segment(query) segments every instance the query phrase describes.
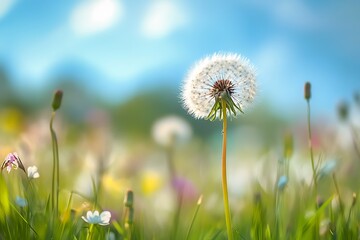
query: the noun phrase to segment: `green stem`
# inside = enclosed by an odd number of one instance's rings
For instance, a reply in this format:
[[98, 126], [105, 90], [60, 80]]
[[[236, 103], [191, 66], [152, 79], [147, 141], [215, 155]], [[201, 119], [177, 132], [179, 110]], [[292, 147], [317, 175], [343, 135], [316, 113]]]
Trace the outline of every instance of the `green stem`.
[[55, 116], [55, 111], [53, 111], [52, 114], [50, 122], [50, 129], [52, 141], [53, 153], [53, 168], [52, 175], [53, 173], [52, 180], [52, 202], [51, 200], [53, 212], [55, 212], [56, 217], [58, 213], [58, 207], [59, 187], [59, 160], [58, 143], [57, 139], [56, 134], [53, 128], [53, 123]]
[[309, 150], [310, 152], [311, 163], [313, 175], [314, 190], [315, 196], [316, 198], [317, 190], [317, 181], [316, 177], [317, 177], [315, 165], [314, 160], [312, 142], [311, 124], [310, 117], [310, 102], [311, 101], [307, 100], [307, 113], [308, 137]]
[[226, 223], [228, 238], [229, 240], [233, 240], [233, 235], [231, 222], [231, 218], [229, 205], [228, 196], [227, 182], [226, 165], [226, 156], [227, 136], [227, 123], [226, 102], [222, 98], [221, 102], [222, 106], [223, 126], [223, 132], [222, 153], [222, 187], [223, 191], [224, 207], [225, 213]]
[[92, 237], [92, 235], [94, 224], [90, 224], [90, 225], [87, 235], [86, 240], [90, 240]]
[[194, 224], [196, 218], [199, 210], [200, 208], [202, 197], [201, 195], [200, 198], [199, 198], [195, 212], [191, 221], [191, 224], [190, 225], [185, 239], [188, 240], [190, 235], [190, 233]]

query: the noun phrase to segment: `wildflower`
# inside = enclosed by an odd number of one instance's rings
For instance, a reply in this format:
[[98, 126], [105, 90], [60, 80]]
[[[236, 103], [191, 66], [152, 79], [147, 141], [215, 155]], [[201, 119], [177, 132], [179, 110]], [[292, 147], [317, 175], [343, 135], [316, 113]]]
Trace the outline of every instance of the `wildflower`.
[[38, 168], [35, 166], [30, 166], [29, 168], [28, 166], [27, 175], [28, 173], [28, 178], [33, 179], [39, 178], [40, 176], [40, 174], [38, 172]]
[[183, 119], [177, 116], [167, 116], [156, 121], [154, 125], [153, 124], [152, 134], [155, 141], [159, 144], [166, 147], [167, 146], [172, 146], [174, 143], [183, 141], [189, 139], [192, 133], [192, 131], [190, 125]]
[[283, 175], [284, 176], [281, 176], [278, 180], [277, 186], [280, 191], [282, 191], [286, 186], [288, 182], [288, 178], [287, 177]]
[[177, 176], [172, 180], [172, 184], [174, 188], [177, 192], [179, 196], [181, 196], [182, 199], [186, 201], [190, 201], [194, 199], [198, 195], [197, 190], [193, 183], [187, 179], [183, 177]]
[[5, 160], [2, 165], [1, 168], [2, 171], [5, 167], [8, 172], [12, 171], [11, 170], [11, 169], [15, 169], [19, 168], [26, 172], [24, 167], [17, 153], [15, 151], [14, 153], [10, 153], [6, 156]]
[[99, 212], [97, 211], [91, 212], [93, 211], [88, 211], [86, 215], [86, 217], [82, 216], [82, 219], [86, 222], [90, 224], [98, 224], [104, 226], [109, 224], [110, 222], [111, 217], [111, 213], [108, 211], [103, 211], [99, 216]]
[[325, 163], [320, 169], [318, 175], [318, 179], [322, 179], [324, 176], [328, 176], [332, 174], [333, 170], [334, 171], [338, 164], [336, 160], [332, 159], [334, 160], [330, 160], [326, 162]]
[[222, 100], [225, 101], [227, 111], [235, 116], [239, 111], [241, 112], [253, 101], [256, 92], [255, 69], [246, 58], [236, 54], [215, 54], [199, 61], [190, 71], [185, 81], [182, 91], [182, 99], [185, 109], [196, 118], [204, 118], [212, 120], [216, 118], [222, 118]]
[[15, 202], [19, 207], [23, 207], [27, 206], [27, 200], [21, 197], [17, 196], [16, 197]]

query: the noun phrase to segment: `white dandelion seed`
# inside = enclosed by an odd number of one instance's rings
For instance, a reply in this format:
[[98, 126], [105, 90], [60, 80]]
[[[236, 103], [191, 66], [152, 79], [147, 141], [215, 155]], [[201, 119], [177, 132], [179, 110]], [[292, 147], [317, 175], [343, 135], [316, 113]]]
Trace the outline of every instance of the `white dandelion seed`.
[[182, 99], [184, 107], [188, 112], [196, 118], [206, 118], [215, 119], [216, 117], [221, 118], [221, 105], [217, 106], [221, 98], [227, 100], [227, 107], [228, 113], [235, 115], [243, 110], [251, 103], [252, 103], [256, 93], [256, 75], [254, 67], [250, 64], [249, 60], [237, 54], [229, 53], [227, 54], [214, 54], [201, 60], [195, 64], [186, 77], [182, 90]]

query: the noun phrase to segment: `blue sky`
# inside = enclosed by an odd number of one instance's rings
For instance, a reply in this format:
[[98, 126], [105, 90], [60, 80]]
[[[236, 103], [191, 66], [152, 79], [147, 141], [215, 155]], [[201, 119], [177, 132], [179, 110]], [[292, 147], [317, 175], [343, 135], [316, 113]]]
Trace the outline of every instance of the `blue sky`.
[[18, 89], [43, 88], [51, 85], [51, 81], [60, 74], [69, 73], [79, 77], [84, 85], [110, 100], [120, 100], [147, 88], [155, 88], [165, 84], [178, 89], [187, 71], [195, 61], [214, 52], [235, 52], [246, 56], [257, 67], [259, 86], [259, 102], [269, 101], [276, 111], [290, 111], [304, 106], [302, 89], [305, 81], [311, 81], [313, 86], [313, 104], [316, 111], [331, 113], [338, 101], [343, 99], [350, 100], [354, 91], [360, 89], [360, 2], [355, 0], [333, 1], [299, 1], [291, 0], [269, 1], [241, 1], [141, 0], [137, 1], [123, 0], [51, 1], [29, 0], [0, 0], [0, 64], [5, 67]]

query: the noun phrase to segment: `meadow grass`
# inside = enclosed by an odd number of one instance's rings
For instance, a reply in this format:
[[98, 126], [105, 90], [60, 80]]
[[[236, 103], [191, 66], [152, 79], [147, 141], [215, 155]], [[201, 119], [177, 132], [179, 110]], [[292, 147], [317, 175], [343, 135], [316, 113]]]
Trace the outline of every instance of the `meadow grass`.
[[[167, 196], [159, 198], [154, 194], [145, 194], [140, 188], [141, 176], [128, 168], [129, 175], [122, 171], [123, 176], [115, 175], [123, 181], [132, 181], [129, 185], [115, 179], [109, 180], [108, 175], [112, 168], [111, 164], [100, 162], [88, 185], [90, 191], [73, 190], [76, 174], [79, 176], [77, 162], [67, 162], [68, 166], [61, 163], [62, 147], [70, 151], [76, 151], [76, 143], [64, 144], [57, 138], [56, 120], [53, 112], [50, 122], [50, 129], [53, 158], [53, 165], [49, 164], [49, 152], [35, 155], [43, 159], [39, 162], [40, 178], [30, 177], [29, 172], [13, 169], [8, 174], [4, 168], [0, 176], [0, 239], [160, 239], [228, 239], [228, 231], [221, 202], [220, 178], [213, 177], [212, 167], [206, 167], [208, 173], [200, 177], [196, 167], [197, 161], [190, 162], [186, 158], [190, 155], [202, 155], [205, 148], [185, 145], [185, 153], [176, 153], [177, 147], [167, 148], [166, 158], [169, 169], [164, 172], [164, 179], [168, 179], [170, 190], [162, 192]], [[309, 146], [297, 150], [293, 139], [298, 137], [290, 132], [285, 133], [282, 146], [283, 153], [277, 156], [275, 180], [269, 189], [258, 181], [251, 183], [250, 190], [242, 195], [230, 196], [232, 231], [233, 239], [359, 239], [359, 207], [357, 201], [359, 182], [356, 174], [347, 173], [348, 169], [342, 169], [337, 165], [330, 165], [324, 158], [325, 153], [313, 148], [309, 98], [307, 102], [307, 117], [304, 121], [307, 127]], [[173, 182], [180, 174], [174, 170], [180, 166], [174, 166], [180, 161], [185, 165], [193, 165], [188, 177], [203, 183], [194, 197], [186, 198], [184, 189], [179, 190]], [[351, 147], [344, 153], [340, 148], [333, 152], [346, 158], [351, 167], [358, 167], [357, 131], [356, 126], [349, 125], [352, 135]], [[302, 170], [291, 167], [295, 152], [303, 153], [306, 163], [310, 168], [312, 174], [306, 178], [299, 180], [296, 172]], [[106, 218], [87, 219], [87, 212], [97, 210], [100, 214], [110, 210], [111, 219], [108, 223]], [[118, 185], [132, 186], [133, 189], [116, 191]], [[27, 155], [22, 155], [20, 161], [28, 167]], [[214, 170], [218, 170], [220, 166], [218, 162]], [[244, 156], [235, 156], [241, 160]], [[160, 211], [162, 204], [165, 210]], [[220, 152], [219, 148], [213, 152]]]

